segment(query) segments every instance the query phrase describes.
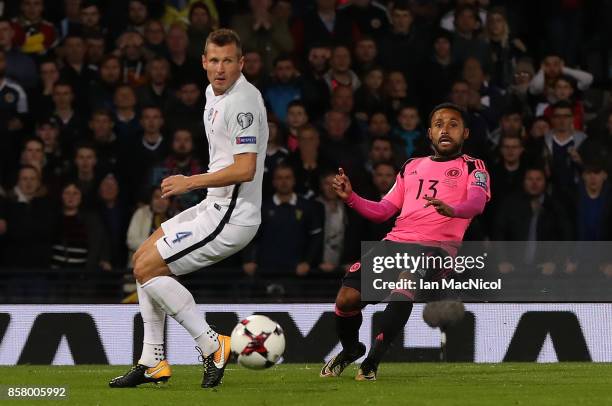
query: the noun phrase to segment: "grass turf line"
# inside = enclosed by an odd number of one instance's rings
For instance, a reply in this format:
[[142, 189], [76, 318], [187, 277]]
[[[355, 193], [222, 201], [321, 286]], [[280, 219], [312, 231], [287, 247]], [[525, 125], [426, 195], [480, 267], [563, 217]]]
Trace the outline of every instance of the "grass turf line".
[[29, 365], [0, 368], [0, 384], [20, 386], [69, 386], [69, 398], [64, 400], [0, 400], [0, 404], [43, 405], [163, 405], [198, 404], [251, 406], [256, 405], [358, 405], [403, 404], [431, 406], [436, 405], [594, 405], [612, 404], [612, 365], [597, 363], [564, 363], [544, 364], [522, 363], [486, 364], [382, 363], [377, 382], [357, 382], [353, 380], [357, 366], [350, 366], [340, 378], [318, 378], [320, 364], [301, 364], [281, 365], [266, 371], [251, 371], [232, 364], [227, 369], [223, 384], [218, 389], [208, 390], [200, 388], [201, 370], [198, 366], [173, 366], [173, 376], [168, 384], [156, 386], [151, 384], [131, 389], [110, 389], [107, 385], [108, 379], [126, 372], [127, 366], [47, 366]]

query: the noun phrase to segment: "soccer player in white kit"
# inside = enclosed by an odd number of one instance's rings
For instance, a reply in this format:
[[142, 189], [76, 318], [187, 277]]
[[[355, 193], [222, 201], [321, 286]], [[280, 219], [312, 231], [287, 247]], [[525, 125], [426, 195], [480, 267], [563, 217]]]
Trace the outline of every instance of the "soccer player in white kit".
[[203, 117], [209, 148], [210, 161], [208, 173], [190, 176], [176, 175], [164, 179], [161, 186], [164, 198], [203, 188], [208, 188], [207, 198], [200, 203], [165, 222], [142, 245], [134, 255], [134, 275], [136, 279], [140, 310], [144, 325], [143, 353], [138, 363], [125, 374], [110, 381], [110, 387], [133, 387], [143, 383], [167, 381], [171, 375], [170, 365], [164, 358], [163, 338], [165, 314], [171, 316], [189, 332], [195, 340], [204, 365], [202, 388], [216, 387], [220, 382], [230, 355], [230, 338], [216, 333], [207, 323], [203, 314], [198, 311], [192, 294], [172, 276], [187, 274], [220, 261], [244, 248], [254, 237], [261, 221], [262, 180], [268, 133], [266, 112], [260, 92], [244, 78], [241, 72], [243, 61], [240, 40], [235, 31], [220, 29], [211, 33], [207, 39], [202, 59], [210, 84], [206, 90], [206, 105]]

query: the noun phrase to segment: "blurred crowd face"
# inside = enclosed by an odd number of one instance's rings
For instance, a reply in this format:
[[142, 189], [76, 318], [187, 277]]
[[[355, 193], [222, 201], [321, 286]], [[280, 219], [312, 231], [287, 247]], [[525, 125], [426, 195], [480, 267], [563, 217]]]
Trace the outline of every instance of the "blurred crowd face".
[[106, 44], [104, 38], [86, 38], [85, 43], [86, 53], [88, 62], [94, 64], [99, 64], [104, 56]]
[[475, 89], [480, 90], [481, 87], [485, 80], [484, 72], [480, 63], [477, 58], [467, 58], [464, 64], [463, 73], [463, 78]]
[[364, 80], [364, 84], [370, 91], [377, 92], [381, 89], [382, 85], [383, 85], [384, 79], [383, 71], [378, 69], [374, 69], [367, 73]]
[[12, 47], [12, 43], [14, 32], [9, 21], [0, 21], [0, 48], [7, 50]]
[[392, 10], [391, 17], [391, 21], [393, 28], [394, 32], [399, 33], [408, 33], [411, 27], [414, 20], [412, 13], [408, 10], [396, 9]]
[[43, 0], [22, 0], [21, 5], [21, 11], [26, 20], [33, 22], [37, 22], [42, 19], [43, 9], [44, 9]]
[[298, 105], [296, 106], [292, 106], [288, 108], [287, 115], [287, 123], [289, 127], [294, 129], [299, 128], [307, 124], [308, 120], [308, 116], [306, 111], [304, 107]]
[[336, 0], [318, 0], [316, 1], [317, 5], [317, 10], [321, 12], [327, 12], [335, 10], [336, 6]]
[[62, 201], [64, 210], [78, 210], [81, 204], [82, 198], [82, 194], [76, 185], [70, 184], [64, 188], [62, 194]]
[[303, 129], [298, 132], [298, 144], [300, 152], [306, 156], [313, 157], [317, 155], [320, 142], [320, 138], [318, 133], [315, 129], [309, 128], [311, 129]]
[[244, 64], [243, 73], [248, 77], [253, 78], [257, 78], [262, 72], [263, 66], [263, 62], [261, 57], [258, 52], [250, 51], [245, 54], [244, 59]]
[[500, 147], [500, 151], [503, 161], [507, 164], [515, 164], [519, 162], [524, 150], [520, 139], [516, 137], [502, 137]]
[[107, 142], [111, 140], [114, 124], [112, 120], [108, 115], [104, 114], [94, 114], [91, 119], [89, 125], [93, 133], [94, 138], [96, 141]]
[[606, 181], [608, 177], [607, 173], [603, 170], [587, 169], [583, 171], [582, 177], [587, 190], [593, 192], [598, 193], [602, 190], [603, 186]]
[[368, 132], [373, 136], [384, 136], [388, 134], [391, 129], [389, 122], [386, 115], [381, 112], [372, 114], [370, 118], [368, 128]]
[[546, 189], [546, 178], [544, 172], [539, 170], [527, 170], [525, 174], [524, 183], [524, 190], [527, 195], [533, 198], [539, 197], [543, 195]]
[[173, 153], [177, 159], [182, 160], [186, 159], [190, 157], [193, 150], [193, 141], [192, 136], [190, 132], [185, 130], [177, 130], [174, 134], [172, 148]]
[[339, 46], [334, 49], [331, 54], [330, 63], [331, 69], [335, 72], [341, 73], [345, 73], [350, 70], [351, 62], [351, 57], [350, 52], [347, 47]]
[[400, 110], [400, 111], [397, 117], [398, 122], [401, 128], [405, 130], [413, 130], [417, 128], [420, 123], [420, 118], [418, 112], [416, 108], [404, 108]]
[[375, 61], [377, 54], [377, 49], [375, 41], [371, 39], [365, 39], [358, 42], [355, 48], [355, 56], [357, 60], [362, 63], [371, 63]]
[[210, 22], [210, 16], [206, 9], [201, 7], [197, 7], [193, 9], [190, 17], [190, 21], [191, 27], [197, 30], [204, 30], [209, 26]]
[[148, 17], [148, 12], [144, 2], [138, 1], [133, 0], [129, 2], [128, 11], [128, 15], [129, 21], [133, 24], [137, 26], [141, 25], [145, 23]]
[[497, 38], [502, 36], [506, 34], [508, 30], [508, 26], [505, 17], [501, 14], [497, 12], [489, 13], [487, 17], [487, 27], [486, 27], [490, 37]]
[[268, 145], [271, 146], [279, 146], [280, 142], [279, 137], [279, 132], [278, 125], [275, 123], [277, 122], [269, 121], [268, 122], [269, 135], [268, 138]]
[[393, 185], [395, 181], [396, 174], [392, 165], [382, 164], [377, 166], [373, 173], [373, 182], [378, 192], [382, 195], [387, 194]]
[[464, 126], [460, 113], [452, 109], [440, 109], [434, 113], [431, 122], [431, 126], [428, 131], [432, 145], [438, 156], [451, 156], [457, 154], [461, 150], [464, 140], [468, 138], [469, 132]]
[[42, 82], [45, 86], [49, 86], [53, 84], [59, 80], [60, 75], [57, 66], [54, 62], [42, 62], [39, 69]]
[[44, 145], [40, 142], [36, 140], [29, 140], [24, 146], [21, 159], [22, 164], [32, 165], [39, 169], [42, 168], [45, 157], [44, 149]]
[[113, 175], [107, 175], [100, 184], [99, 189], [99, 195], [103, 202], [113, 202], [117, 201], [119, 193], [119, 187], [118, 183], [116, 179]]
[[274, 73], [276, 80], [282, 84], [286, 84], [290, 82], [295, 76], [297, 72], [296, 71], [294, 64], [291, 60], [279, 60], [275, 65], [274, 69]]
[[371, 160], [373, 164], [384, 162], [390, 162], [393, 156], [392, 147], [390, 141], [378, 139], [376, 139], [372, 144], [369, 155]]
[[153, 45], [160, 45], [164, 43], [165, 37], [165, 29], [163, 25], [160, 21], [156, 20], [149, 20], [145, 26], [144, 33], [145, 39], [148, 44]]
[[540, 119], [535, 121], [534, 122], [531, 127], [530, 134], [531, 137], [536, 139], [542, 137], [549, 132], [550, 132], [551, 128], [548, 122], [545, 120]]
[[97, 163], [97, 159], [95, 150], [87, 147], [82, 147], [77, 150], [75, 157], [75, 164], [79, 173], [88, 174], [93, 173]]
[[567, 80], [559, 78], [555, 83], [554, 88], [554, 95], [557, 100], [561, 100], [568, 101], [573, 97], [574, 90], [571, 84]]
[[335, 140], [342, 140], [344, 137], [344, 135], [350, 124], [347, 116], [343, 113], [335, 111], [329, 111], [325, 116], [325, 128], [330, 139]]
[[403, 73], [398, 71], [394, 71], [389, 73], [387, 80], [387, 87], [388, 95], [392, 98], [402, 98], [406, 97], [407, 93], [407, 83]]
[[320, 184], [321, 188], [320, 188], [323, 199], [329, 201], [335, 201], [339, 199], [333, 187], [333, 181], [336, 175], [332, 174], [329, 174], [322, 178]]
[[334, 91], [332, 95], [331, 102], [331, 106], [333, 110], [341, 111], [341, 112], [349, 114], [352, 112], [354, 105], [353, 89], [349, 86], [338, 86]]
[[519, 136], [521, 135], [523, 128], [523, 124], [521, 115], [517, 113], [507, 114], [502, 116], [501, 121], [501, 127], [502, 133], [506, 135]]
[[142, 112], [141, 120], [141, 124], [145, 133], [152, 134], [158, 133], [163, 125], [163, 118], [161, 113], [158, 108], [145, 108]]
[[240, 56], [240, 51], [234, 43], [223, 46], [218, 46], [211, 42], [208, 46], [207, 52], [203, 57], [203, 62], [204, 68], [207, 72], [207, 76], [213, 90], [216, 95], [222, 94], [233, 85], [240, 76], [244, 62], [244, 58]]
[[277, 194], [286, 196], [287, 195], [292, 194], [295, 186], [295, 179], [294, 174], [292, 169], [284, 167], [277, 167], [274, 172], [273, 181], [273, 187]]
[[65, 39], [64, 49], [66, 61], [70, 64], [79, 65], [83, 64], [85, 57], [86, 51], [86, 47], [83, 39], [79, 37], [69, 37]]
[[157, 188], [153, 192], [150, 204], [151, 204], [151, 209], [154, 214], [166, 214], [170, 205], [170, 199], [163, 199], [161, 189]]
[[132, 88], [128, 86], [121, 86], [116, 89], [113, 100], [115, 105], [119, 109], [133, 109], [136, 104], [136, 97]]
[[250, 8], [253, 12], [258, 12], [265, 11], [269, 10], [272, 5], [272, 1], [270, 0], [249, 0], [249, 4]]
[[149, 69], [151, 82], [156, 85], [163, 85], [167, 82], [169, 75], [169, 67], [167, 62], [163, 60], [159, 59], [155, 59], [150, 62], [150, 67]]
[[33, 168], [23, 168], [19, 171], [17, 183], [17, 188], [28, 198], [32, 198], [36, 193], [39, 189], [41, 185], [40, 180], [40, 176], [37, 170]]
[[109, 84], [116, 84], [120, 82], [121, 76], [121, 66], [119, 60], [114, 58], [110, 58], [100, 65], [100, 77], [103, 82]]
[[478, 17], [473, 9], [465, 9], [460, 13], [458, 14], [455, 20], [455, 25], [457, 32], [466, 35], [470, 35], [479, 28], [480, 24]]
[[45, 146], [45, 150], [50, 152], [56, 149], [58, 136], [59, 132], [58, 128], [48, 124], [44, 124], [38, 127], [36, 131], [36, 135], [41, 138]]
[[52, 97], [53, 101], [57, 109], [71, 109], [74, 96], [73, 92], [71, 87], [67, 85], [57, 85], [53, 87]]
[[562, 59], [557, 56], [548, 56], [544, 58], [542, 64], [542, 68], [544, 72], [547, 77], [557, 77], [561, 75], [564, 64]]
[[186, 31], [181, 26], [175, 25], [169, 29], [166, 38], [166, 42], [168, 50], [171, 54], [181, 54], [186, 52], [188, 45], [188, 37]]
[[434, 43], [434, 52], [436, 56], [440, 59], [444, 60], [450, 58], [451, 54], [451, 44], [448, 38], [442, 37], [436, 39]]
[[100, 20], [100, 11], [96, 5], [91, 5], [88, 7], [82, 8], [80, 11], [80, 18], [81, 24], [85, 27], [90, 29], [98, 27]]
[[138, 33], [134, 32], [127, 32], [122, 34], [119, 40], [119, 47], [126, 59], [130, 61], [136, 61], [140, 60], [143, 54], [143, 49], [144, 40], [142, 36]]
[[573, 113], [571, 108], [555, 108], [553, 112], [552, 119], [552, 128], [556, 131], [573, 131]]
[[331, 57], [331, 49], [324, 47], [313, 47], [309, 52], [308, 58], [310, 66], [314, 72], [319, 74], [323, 73], [327, 70], [329, 61]]
[[468, 83], [458, 82], [453, 85], [451, 91], [451, 102], [463, 108], [467, 108], [469, 100], [470, 93]]
[[184, 105], [189, 107], [194, 106], [198, 103], [201, 95], [200, 90], [195, 83], [187, 83], [182, 85], [178, 94], [179, 99]]

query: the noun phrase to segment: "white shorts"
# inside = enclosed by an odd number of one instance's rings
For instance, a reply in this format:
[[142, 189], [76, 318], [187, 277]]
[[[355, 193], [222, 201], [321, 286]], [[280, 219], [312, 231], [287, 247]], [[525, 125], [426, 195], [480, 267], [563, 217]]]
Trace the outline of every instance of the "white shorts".
[[240, 226], [229, 223], [233, 209], [229, 199], [225, 200], [206, 199], [200, 203], [182, 212], [160, 225], [165, 235], [156, 241], [157, 249], [173, 274], [180, 275], [190, 273], [218, 262], [243, 249], [254, 237], [259, 226]]

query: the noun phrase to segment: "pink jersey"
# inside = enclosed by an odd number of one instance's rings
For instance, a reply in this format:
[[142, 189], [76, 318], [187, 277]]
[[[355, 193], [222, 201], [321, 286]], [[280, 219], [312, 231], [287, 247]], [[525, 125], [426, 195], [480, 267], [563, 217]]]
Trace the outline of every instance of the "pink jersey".
[[[456, 252], [458, 244], [462, 239], [471, 219], [445, 217], [438, 213], [433, 206], [423, 207], [427, 202], [425, 196], [436, 198], [451, 206], [455, 206], [465, 200], [469, 188], [482, 188], [486, 193], [488, 202], [490, 198], [490, 188], [489, 175], [482, 161], [464, 154], [454, 159], [446, 160], [435, 160], [431, 157], [410, 159], [404, 165], [397, 177], [394, 186], [383, 199], [388, 201], [401, 210], [392, 230], [388, 233], [385, 239], [400, 242], [426, 242], [426, 245], [442, 246], [453, 256]], [[443, 244], [439, 242], [456, 242], [449, 244]]]

